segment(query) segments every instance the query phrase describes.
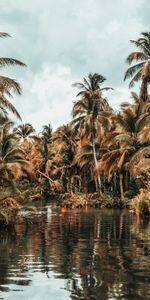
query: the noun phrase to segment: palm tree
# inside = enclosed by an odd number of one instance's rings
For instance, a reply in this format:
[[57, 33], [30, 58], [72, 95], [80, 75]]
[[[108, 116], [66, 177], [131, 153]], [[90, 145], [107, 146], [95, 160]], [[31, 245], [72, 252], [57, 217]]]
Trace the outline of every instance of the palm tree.
[[[49, 125], [44, 127], [43, 133], [41, 139], [42, 137], [42, 144], [40, 145], [40, 149], [41, 155], [43, 159], [43, 164], [42, 162], [40, 173], [43, 177], [47, 178], [50, 182], [50, 186], [54, 184], [55, 188], [58, 182], [58, 184], [63, 187], [64, 191], [67, 191], [68, 189], [67, 183], [70, 182], [71, 178], [72, 162], [73, 161], [76, 144], [72, 136], [71, 124], [67, 124], [60, 127], [54, 132], [52, 134], [51, 130], [51, 126]], [[57, 182], [56, 184], [55, 179]]]
[[31, 136], [31, 134], [35, 133], [35, 130], [31, 124], [27, 123], [20, 125], [16, 128], [14, 128], [14, 132], [19, 138], [23, 140]]
[[98, 164], [95, 146], [95, 141], [98, 128], [100, 131], [100, 123], [102, 126], [102, 119], [107, 118], [107, 116], [111, 114], [111, 110], [106, 99], [102, 97], [102, 91], [110, 89], [109, 87], [101, 88], [101, 84], [106, 80], [102, 75], [96, 74], [89, 74], [88, 79], [84, 79], [84, 83], [77, 83], [73, 85], [83, 89], [76, 95], [81, 98], [76, 101], [73, 107], [72, 113], [73, 117], [72, 126], [73, 124], [73, 130], [78, 133], [81, 141], [81, 145], [83, 145], [82, 141], [84, 138], [86, 144], [88, 140], [90, 141], [93, 149], [93, 155], [94, 159], [95, 167], [97, 171], [97, 176], [100, 194], [101, 192], [101, 179], [98, 170]]
[[130, 54], [127, 58], [127, 62], [130, 66], [134, 61], [141, 61], [136, 64], [128, 68], [125, 74], [124, 81], [128, 78], [132, 78], [130, 82], [129, 87], [133, 87], [136, 82], [140, 80], [142, 80], [142, 82], [140, 92], [140, 98], [144, 101], [148, 100], [147, 99], [148, 92], [147, 91], [148, 84], [150, 83], [150, 32], [143, 32], [142, 34], [141, 32], [141, 37], [135, 41], [136, 40], [131, 40], [131, 43], [137, 47], [139, 51], [135, 51]]
[[[83, 174], [83, 176], [80, 176], [87, 179], [85, 180], [89, 182], [94, 180], [95, 182], [96, 191], [98, 191], [97, 180], [97, 173], [95, 169], [95, 162], [93, 154], [93, 146], [90, 141], [89, 143], [87, 143], [83, 146], [78, 148], [75, 155], [73, 163], [73, 165], [76, 165], [80, 167], [81, 175]], [[102, 148], [100, 144], [96, 140], [95, 143], [95, 149], [97, 160], [99, 161], [103, 155], [103, 154], [107, 152], [107, 148]]]
[[17, 138], [14, 132], [11, 132], [10, 129], [12, 126], [12, 122], [6, 122], [0, 129], [0, 178], [1, 184], [3, 183], [4, 186], [5, 182], [11, 182], [14, 178], [18, 178], [25, 173], [29, 173], [29, 165], [25, 159], [25, 155], [24, 151], [20, 148], [17, 142]]
[[41, 139], [42, 137], [42, 143], [40, 145], [40, 151], [44, 161], [43, 166], [43, 170], [45, 170], [45, 168], [47, 161], [49, 158], [49, 147], [51, 143], [52, 139], [52, 128], [50, 124], [46, 125], [44, 125], [43, 128], [42, 135]]
[[60, 154], [64, 163], [64, 164], [68, 164], [72, 163], [77, 144], [76, 143], [72, 130], [71, 124], [69, 122], [69, 124], [59, 127], [55, 132], [53, 136], [53, 142], [56, 146], [57, 150]]
[[140, 160], [144, 162], [146, 158], [150, 156], [149, 138], [150, 124], [150, 120], [149, 111], [147, 111], [148, 106], [147, 103], [141, 102], [135, 93], [133, 93], [134, 101], [132, 105], [127, 104], [122, 106], [122, 111], [115, 117], [116, 127], [114, 131], [107, 134], [102, 144], [103, 147], [108, 147], [108, 152], [104, 155], [100, 161], [100, 166], [101, 172], [104, 172], [108, 177], [109, 182], [115, 174], [118, 174], [120, 187], [121, 198], [124, 199], [124, 186], [123, 182], [128, 172], [132, 175], [136, 175], [135, 170]]
[[76, 95], [78, 96], [82, 95], [88, 92], [89, 93], [98, 92], [99, 96], [101, 96], [103, 91], [109, 90], [113, 88], [109, 87], [101, 87], [101, 86], [106, 79], [106, 78], [101, 75], [97, 73], [92, 74], [91, 72], [86, 80], [86, 78], [83, 78], [83, 83], [74, 83], [73, 86], [79, 88], [81, 91]]
[[[15, 93], [19, 95], [21, 94], [21, 88], [19, 83], [15, 80], [11, 78], [4, 76], [0, 76], [0, 111], [3, 116], [3, 113], [6, 118], [7, 116], [7, 110], [11, 112], [17, 116], [17, 118], [21, 119], [21, 118], [18, 112], [11, 102], [9, 101], [7, 97], [12, 97], [12, 94]], [[16, 66], [16, 65], [21, 66], [26, 66], [25, 64], [18, 60], [13, 58], [1, 57], [0, 58], [0, 66], [1, 68], [9, 65]], [[10, 35], [6, 33], [2, 32], [0, 32], [0, 36], [1, 38], [6, 37], [10, 37]]]
[[52, 128], [50, 124], [46, 125], [44, 125], [43, 128], [42, 135], [43, 139], [45, 139], [48, 143], [51, 139], [52, 135]]

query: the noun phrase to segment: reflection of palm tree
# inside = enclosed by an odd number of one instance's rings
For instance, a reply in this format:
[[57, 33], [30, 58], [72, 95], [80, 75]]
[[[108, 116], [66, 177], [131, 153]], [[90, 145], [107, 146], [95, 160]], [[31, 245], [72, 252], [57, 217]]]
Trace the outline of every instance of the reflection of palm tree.
[[124, 79], [131, 78], [130, 84], [129, 86], [131, 87], [138, 81], [142, 79], [142, 83], [140, 93], [140, 98], [144, 101], [148, 100], [147, 99], [147, 87], [149, 82], [150, 84], [150, 32], [143, 32], [138, 40], [131, 40], [131, 43], [135, 45], [139, 50], [139, 51], [132, 52], [127, 58], [127, 62], [131, 65], [133, 61], [139, 61], [141, 62], [134, 65], [133, 65], [127, 69]]
[[[11, 78], [4, 76], [0, 76], [0, 111], [6, 118], [7, 114], [7, 110], [11, 112], [16, 115], [20, 120], [21, 118], [18, 112], [11, 102], [9, 101], [7, 97], [12, 97], [12, 92], [17, 94], [20, 95], [21, 93], [21, 88], [19, 83], [15, 80]], [[18, 60], [13, 58], [0, 57], [0, 67], [4, 67], [8, 65], [12, 65], [13, 66], [17, 65], [21, 66], [25, 66], [25, 64]], [[10, 35], [6, 33], [1, 32], [0, 35], [0, 37], [9, 37]]]

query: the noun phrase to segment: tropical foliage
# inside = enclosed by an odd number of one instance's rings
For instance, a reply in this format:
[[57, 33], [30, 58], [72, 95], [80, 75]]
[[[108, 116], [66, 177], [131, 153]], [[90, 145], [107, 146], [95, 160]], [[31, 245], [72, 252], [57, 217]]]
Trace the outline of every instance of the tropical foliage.
[[[125, 74], [125, 80], [131, 76], [130, 87], [133, 87], [134, 83], [140, 80], [141, 84], [140, 93], [131, 92], [132, 102], [123, 103], [119, 112], [116, 112], [110, 107], [109, 102], [105, 95], [112, 88], [103, 86], [106, 80], [102, 75], [95, 73], [90, 73], [87, 78], [83, 78], [83, 82], [75, 83], [74, 87], [79, 89], [76, 100], [73, 105], [72, 112], [72, 119], [70, 123], [64, 125], [53, 131], [50, 124], [43, 126], [43, 130], [38, 135], [35, 131], [32, 125], [27, 123], [21, 124], [17, 127], [11, 122], [8, 113], [10, 111], [14, 113], [18, 118], [21, 118], [18, 112], [9, 100], [13, 92], [21, 95], [21, 87], [17, 81], [6, 77], [0, 76], [0, 187], [2, 196], [11, 186], [15, 187], [22, 196], [27, 189], [31, 191], [28, 195], [29, 199], [34, 199], [34, 191], [38, 198], [42, 195], [55, 195], [59, 196], [65, 194], [65, 202], [67, 197], [76, 200], [75, 194], [79, 200], [84, 192], [84, 199], [94, 199], [92, 195], [96, 195], [98, 202], [103, 206], [105, 201], [107, 206], [117, 202], [122, 201], [128, 197], [131, 198], [138, 193], [140, 187], [147, 189], [149, 185], [150, 177], [150, 96], [148, 93], [148, 85], [150, 81], [150, 32], [142, 33], [140, 38], [136, 41], [131, 41], [139, 50], [130, 54], [127, 59], [128, 64], [137, 61], [141, 62], [130, 66]], [[5, 58], [0, 58], [0, 66], [15, 65], [25, 66], [26, 65], [15, 59]], [[6, 37], [10, 35], [1, 32], [0, 37]], [[8, 199], [13, 196], [9, 192]], [[15, 203], [12, 201], [5, 201], [7, 203]], [[4, 199], [3, 195], [0, 199]], [[112, 201], [113, 196], [115, 200]]]

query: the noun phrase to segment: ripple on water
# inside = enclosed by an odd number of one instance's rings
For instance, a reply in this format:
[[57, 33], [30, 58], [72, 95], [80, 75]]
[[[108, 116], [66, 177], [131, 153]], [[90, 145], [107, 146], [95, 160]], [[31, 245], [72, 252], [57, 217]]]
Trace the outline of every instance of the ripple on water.
[[67, 300], [71, 299], [84, 300], [139, 300], [145, 300], [150, 299], [150, 291], [149, 287], [150, 279], [150, 261], [149, 257], [150, 249], [150, 223], [138, 222], [135, 217], [129, 215], [127, 211], [104, 210], [70, 211], [60, 216], [58, 211], [52, 207], [46, 207], [43, 213], [37, 214], [38, 222], [18, 225], [16, 227], [16, 232], [12, 234], [7, 232], [0, 234], [0, 299], [21, 300], [35, 300], [47, 300], [52, 299], [57, 300]]

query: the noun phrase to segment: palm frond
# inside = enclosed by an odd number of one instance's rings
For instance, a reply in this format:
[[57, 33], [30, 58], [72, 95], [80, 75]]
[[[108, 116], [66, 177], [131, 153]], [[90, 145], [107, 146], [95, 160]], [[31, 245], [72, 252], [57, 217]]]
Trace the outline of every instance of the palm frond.
[[137, 64], [128, 68], [125, 74], [124, 79], [125, 80], [133, 76], [136, 72], [141, 70], [144, 65], [145, 62], [143, 62], [138, 64]]
[[148, 126], [144, 127], [139, 133], [138, 136], [138, 140], [140, 144], [146, 144], [150, 143], [150, 126]]
[[126, 62], [129, 64], [130, 64], [135, 60], [136, 61], [140, 61], [138, 60], [142, 61], [141, 60], [145, 61], [150, 58], [149, 55], [146, 54], [142, 52], [132, 52], [127, 58]]
[[132, 88], [135, 84], [137, 82], [141, 79], [142, 72], [141, 68], [133, 77], [130, 82], [129, 84], [129, 88]]
[[149, 50], [150, 46], [146, 41], [147, 40], [140, 39], [136, 41], [132, 40], [129, 41], [137, 47], [137, 48], [141, 49], [141, 51], [148, 55], [150, 55], [150, 48]]
[[4, 32], [0, 32], [0, 38], [11, 37], [11, 35], [9, 35], [9, 34]]
[[4, 97], [4, 95], [0, 95], [0, 104], [6, 109], [7, 109], [15, 115], [16, 115], [17, 118], [21, 120], [21, 116], [20, 115], [16, 109], [11, 102]]
[[0, 67], [3, 67], [9, 65], [15, 66], [16, 65], [24, 67], [26, 67], [26, 64], [25, 64], [19, 60], [12, 58], [0, 57]]
[[[0, 76], [0, 92], [4, 93], [11, 92], [9, 91], [13, 90], [13, 92], [20, 95], [22, 91], [21, 88], [20, 84], [15, 80], [11, 78], [3, 76]], [[10, 96], [10, 93], [9, 94]]]

